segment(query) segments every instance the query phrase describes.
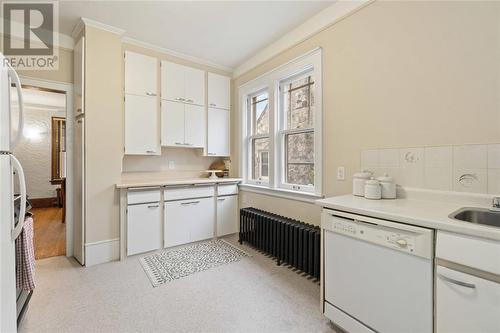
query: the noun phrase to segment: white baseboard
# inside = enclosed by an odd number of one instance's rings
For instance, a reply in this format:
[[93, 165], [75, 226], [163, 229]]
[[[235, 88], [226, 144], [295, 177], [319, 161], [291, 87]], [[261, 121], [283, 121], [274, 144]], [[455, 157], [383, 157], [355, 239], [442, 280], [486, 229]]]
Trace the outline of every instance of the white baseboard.
[[85, 266], [87, 267], [99, 264], [119, 260], [120, 245], [119, 238], [114, 239], [106, 240], [90, 243], [85, 243]]

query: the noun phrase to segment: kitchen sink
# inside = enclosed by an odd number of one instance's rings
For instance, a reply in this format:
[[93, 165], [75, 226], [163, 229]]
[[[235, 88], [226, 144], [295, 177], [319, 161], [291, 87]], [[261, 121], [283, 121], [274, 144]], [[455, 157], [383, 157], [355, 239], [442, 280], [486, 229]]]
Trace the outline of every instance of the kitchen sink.
[[462, 221], [483, 225], [498, 227], [500, 228], [500, 211], [496, 211], [483, 208], [466, 207], [458, 210], [449, 215], [450, 218]]

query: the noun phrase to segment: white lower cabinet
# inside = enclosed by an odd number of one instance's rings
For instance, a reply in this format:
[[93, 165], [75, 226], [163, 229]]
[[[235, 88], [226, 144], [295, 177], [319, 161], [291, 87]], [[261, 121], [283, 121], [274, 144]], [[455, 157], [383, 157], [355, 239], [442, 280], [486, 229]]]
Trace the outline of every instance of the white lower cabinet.
[[170, 247], [213, 237], [214, 231], [214, 197], [200, 198], [165, 202], [165, 216], [164, 247]]
[[155, 202], [151, 203], [128, 205], [127, 210], [127, 255], [133, 255], [139, 253], [160, 249], [163, 245], [162, 220], [161, 211], [159, 202]]
[[483, 333], [494, 332], [500, 332], [500, 283], [488, 280], [444, 267], [438, 265], [436, 275], [436, 331], [440, 333], [462, 333], [479, 332]]
[[217, 197], [217, 236], [222, 236], [238, 232], [238, 195], [230, 195], [230, 196]]

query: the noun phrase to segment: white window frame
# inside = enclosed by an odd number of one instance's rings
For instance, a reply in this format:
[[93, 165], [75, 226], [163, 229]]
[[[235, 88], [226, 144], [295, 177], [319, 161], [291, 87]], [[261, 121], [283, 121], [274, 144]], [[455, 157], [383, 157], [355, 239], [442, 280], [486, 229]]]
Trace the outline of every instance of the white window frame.
[[[245, 178], [247, 183], [260, 186], [264, 186], [269, 187], [269, 176], [264, 178], [262, 177], [259, 179], [253, 179], [252, 175], [253, 169], [253, 147], [252, 142], [256, 139], [268, 138], [271, 145], [272, 139], [271, 134], [272, 136], [271, 124], [269, 124], [269, 134], [253, 134], [253, 125], [254, 127], [252, 108], [251, 99], [256, 96], [266, 92], [268, 93], [268, 104], [269, 120], [271, 123], [271, 116], [270, 91], [266, 86], [251, 93], [246, 95], [245, 99], [246, 121], [247, 126], [245, 127], [246, 147], [245, 151], [247, 155], [247, 162], [246, 167], [247, 173]], [[271, 167], [270, 154], [268, 155], [269, 171]]]
[[[317, 48], [244, 84], [239, 87], [240, 123], [240, 173], [246, 185], [262, 187], [268, 191], [280, 191], [290, 193], [294, 195], [317, 196], [322, 196], [322, 71], [322, 53], [321, 48]], [[284, 131], [283, 114], [279, 111], [281, 106], [280, 95], [280, 84], [288, 79], [296, 77], [308, 71], [314, 78], [315, 100], [314, 117], [314, 186], [307, 186], [292, 184], [285, 184], [284, 179], [284, 135], [289, 132], [302, 131], [300, 130], [288, 130]], [[248, 102], [250, 97], [267, 89], [268, 93], [269, 117], [269, 178], [267, 182], [252, 180], [251, 157], [252, 151], [250, 136], [251, 132], [251, 114]]]
[[[310, 67], [299, 73], [296, 73], [290, 77], [284, 78], [279, 82], [279, 104], [277, 108], [278, 123], [277, 134], [277, 156], [280, 158], [277, 173], [278, 188], [282, 188], [301, 192], [314, 193], [315, 191], [315, 186], [287, 183], [286, 180], [287, 153], [286, 146], [286, 136], [290, 134], [299, 134], [312, 132], [315, 136], [316, 128], [316, 124], [312, 127], [297, 129], [287, 129], [287, 114], [284, 108], [285, 103], [284, 99], [283, 88], [285, 85], [297, 80], [314, 74], [314, 70]], [[315, 169], [315, 185], [316, 183], [316, 167]], [[315, 145], [314, 149], [317, 149]], [[316, 164], [316, 158], [314, 162]], [[317, 121], [315, 117], [315, 122]]]

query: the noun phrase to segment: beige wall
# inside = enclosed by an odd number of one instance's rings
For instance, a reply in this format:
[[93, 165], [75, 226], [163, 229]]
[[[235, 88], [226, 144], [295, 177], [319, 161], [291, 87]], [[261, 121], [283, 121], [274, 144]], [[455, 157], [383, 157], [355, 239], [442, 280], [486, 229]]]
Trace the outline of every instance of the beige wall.
[[[359, 167], [359, 157], [361, 149], [387, 147], [405, 147], [431, 145], [500, 142], [500, 2], [463, 2], [386, 1], [373, 3], [234, 80], [234, 88], [318, 46], [323, 48], [323, 189], [326, 196], [350, 193], [352, 175]], [[247, 204], [274, 211], [293, 211], [298, 203], [269, 197], [265, 200], [254, 195], [248, 195]], [[334, 178], [337, 166], [346, 166], [346, 181], [338, 181]], [[233, 133], [233, 156], [239, 156], [239, 133]], [[310, 207], [311, 220], [319, 224], [319, 209]], [[233, 119], [233, 128], [238, 128], [240, 110]], [[233, 95], [233, 102], [237, 101], [237, 88]], [[236, 171], [238, 160], [234, 159], [233, 164]]]
[[86, 214], [86, 243], [117, 238], [119, 237], [119, 195], [115, 188], [116, 183], [120, 180], [123, 151], [123, 114], [121, 44], [120, 36], [109, 32], [86, 26], [85, 32], [86, 42], [85, 105], [86, 123], [86, 195], [87, 199]]
[[68, 49], [59, 48], [59, 65], [58, 70], [34, 70], [36, 71], [22, 70], [18, 71], [20, 75], [40, 79], [68, 83], [73, 83], [73, 51]]
[[[210, 164], [219, 158], [207, 157], [202, 156], [202, 150], [198, 149], [180, 148], [166, 148], [162, 147], [162, 156], [123, 156], [123, 172], [151, 171], [160, 171], [168, 173], [177, 174], [183, 171], [203, 171], [209, 168]], [[196, 68], [206, 71], [224, 75], [230, 76], [230, 73], [218, 69], [203, 65], [198, 64], [160, 52], [125, 43], [123, 46], [123, 51], [131, 51], [155, 57], [161, 60], [165, 60]], [[168, 170], [168, 161], [174, 161], [176, 165], [175, 170]], [[158, 87], [160, 87], [160, 68], [158, 62]]]

